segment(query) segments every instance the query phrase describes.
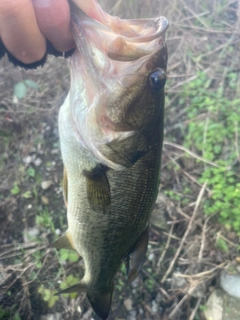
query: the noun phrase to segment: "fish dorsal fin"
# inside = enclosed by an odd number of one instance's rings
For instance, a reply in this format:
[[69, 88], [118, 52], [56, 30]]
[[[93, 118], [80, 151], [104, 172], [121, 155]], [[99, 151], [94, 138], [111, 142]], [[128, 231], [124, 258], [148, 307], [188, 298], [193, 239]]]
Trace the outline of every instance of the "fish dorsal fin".
[[57, 249], [61, 249], [62, 248], [72, 250], [76, 250], [74, 246], [72, 238], [68, 230], [64, 235], [59, 238], [54, 242], [50, 245], [52, 247]]
[[63, 176], [63, 191], [64, 201], [67, 208], [68, 205], [68, 181], [67, 172], [65, 167], [64, 165]]
[[103, 320], [107, 319], [111, 306], [113, 290], [113, 284], [105, 291], [101, 291], [92, 293], [88, 292], [87, 293], [87, 297], [95, 313]]
[[90, 171], [84, 170], [83, 175], [85, 176], [87, 185], [87, 196], [90, 207], [95, 211], [104, 210], [106, 206], [110, 205], [111, 201], [110, 187], [108, 179], [106, 174], [107, 168], [102, 165], [98, 165]]
[[128, 274], [128, 278], [129, 282], [132, 282], [138, 275], [144, 261], [148, 245], [148, 238], [149, 232], [148, 227], [142, 234], [140, 237], [140, 238], [133, 250], [131, 255], [130, 262], [128, 266], [129, 269]]

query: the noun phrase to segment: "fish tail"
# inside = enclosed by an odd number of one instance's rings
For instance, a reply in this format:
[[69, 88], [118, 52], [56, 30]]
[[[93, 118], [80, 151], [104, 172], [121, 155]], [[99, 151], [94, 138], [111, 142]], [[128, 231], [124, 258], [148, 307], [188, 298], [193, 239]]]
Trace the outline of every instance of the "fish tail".
[[85, 292], [87, 293], [87, 297], [94, 311], [102, 320], [106, 320], [108, 316], [111, 306], [113, 290], [113, 284], [103, 290], [96, 291], [90, 290], [88, 289], [87, 285], [83, 282], [81, 281], [80, 283], [76, 284], [65, 289], [57, 292], [55, 295], [77, 292]]
[[105, 289], [97, 292], [87, 292], [87, 297], [94, 311], [102, 320], [106, 320], [109, 314], [111, 306], [113, 290], [113, 283], [112, 285]]

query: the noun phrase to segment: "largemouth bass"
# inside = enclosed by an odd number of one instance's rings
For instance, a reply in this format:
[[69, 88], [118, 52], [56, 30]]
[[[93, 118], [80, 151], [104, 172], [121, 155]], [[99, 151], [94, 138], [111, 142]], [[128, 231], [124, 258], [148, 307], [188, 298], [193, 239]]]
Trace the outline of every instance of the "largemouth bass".
[[88, 17], [75, 4], [72, 8], [72, 28], [77, 47], [71, 59], [71, 84], [69, 93], [59, 112], [59, 128], [61, 149], [64, 166], [64, 197], [67, 208], [68, 229], [64, 235], [54, 243], [53, 247], [73, 249], [77, 251], [84, 261], [85, 273], [80, 283], [61, 291], [62, 293], [85, 292], [94, 311], [104, 320], [108, 317], [111, 305], [114, 278], [122, 262], [127, 261], [128, 280], [133, 281], [139, 273], [147, 249], [149, 220], [158, 193], [163, 133], [164, 107], [164, 87], [166, 79], [167, 51], [164, 36], [168, 23], [164, 17], [141, 20], [122, 20], [109, 16], [102, 11], [102, 23]]

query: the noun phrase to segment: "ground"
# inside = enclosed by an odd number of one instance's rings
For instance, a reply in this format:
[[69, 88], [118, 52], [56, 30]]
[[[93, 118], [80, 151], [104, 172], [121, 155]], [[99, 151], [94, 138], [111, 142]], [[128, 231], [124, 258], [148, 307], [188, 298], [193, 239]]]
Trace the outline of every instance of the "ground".
[[[191, 1], [163, 1], [127, 2], [119, 1], [112, 7], [112, 1], [101, 2], [109, 13], [128, 18], [164, 15], [169, 19], [170, 25], [166, 39], [169, 51], [168, 78], [166, 93], [165, 139], [162, 156], [161, 182], [158, 199], [154, 209], [147, 257], [140, 275], [132, 285], [127, 284], [124, 265], [116, 276], [112, 310], [109, 319], [147, 320], [170, 319], [204, 319], [203, 312], [207, 297], [218, 284], [218, 273], [230, 263], [237, 264], [239, 247], [238, 210], [233, 218], [216, 207], [219, 200], [221, 208], [227, 204], [220, 199], [214, 202], [216, 186], [220, 188], [226, 174], [223, 167], [229, 165], [227, 172], [232, 172], [224, 189], [234, 185], [234, 200], [238, 191], [239, 159], [238, 144], [239, 140], [238, 117], [239, 93], [240, 83], [239, 79], [240, 43], [239, 33], [240, 19], [238, 2], [218, 1], [196, 1], [193, 6]], [[68, 60], [49, 57], [47, 64], [35, 71], [27, 71], [14, 68], [5, 58], [1, 59], [0, 102], [0, 249], [0, 319], [97, 319], [84, 297], [54, 296], [55, 291], [78, 281], [83, 271], [82, 261], [75, 255], [65, 250], [57, 251], [47, 246], [67, 229], [66, 212], [62, 195], [62, 162], [60, 153], [57, 123], [58, 110], [69, 88]], [[225, 198], [230, 197], [230, 208], [238, 206], [229, 195], [223, 193]], [[232, 123], [229, 130], [220, 133]], [[217, 123], [223, 125], [214, 131]], [[202, 141], [207, 142], [202, 150]], [[206, 215], [210, 208], [214, 211]], [[209, 171], [215, 167], [217, 172]], [[234, 120], [228, 115], [234, 114]], [[220, 173], [220, 182], [216, 179]], [[203, 174], [209, 172], [208, 178]]]

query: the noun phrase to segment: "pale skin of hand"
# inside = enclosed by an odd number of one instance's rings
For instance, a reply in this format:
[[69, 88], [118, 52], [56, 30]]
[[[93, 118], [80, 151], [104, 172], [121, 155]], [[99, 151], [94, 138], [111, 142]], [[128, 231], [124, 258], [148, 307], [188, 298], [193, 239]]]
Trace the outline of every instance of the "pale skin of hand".
[[[75, 47], [74, 39], [71, 33], [70, 24], [70, 10], [68, 0], [0, 0], [0, 37], [7, 50], [18, 60], [25, 64], [29, 64], [41, 60], [45, 54], [46, 50], [46, 38], [50, 41], [57, 51], [66, 52]], [[102, 20], [102, 12], [96, 0], [73, 0], [86, 14], [100, 21]]]

